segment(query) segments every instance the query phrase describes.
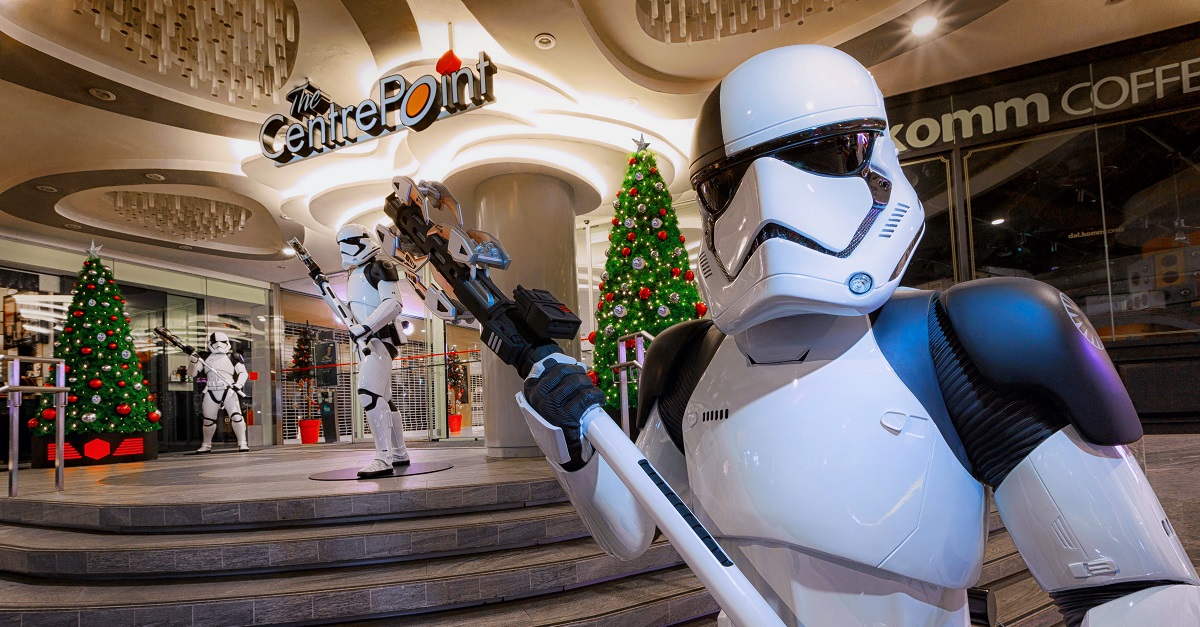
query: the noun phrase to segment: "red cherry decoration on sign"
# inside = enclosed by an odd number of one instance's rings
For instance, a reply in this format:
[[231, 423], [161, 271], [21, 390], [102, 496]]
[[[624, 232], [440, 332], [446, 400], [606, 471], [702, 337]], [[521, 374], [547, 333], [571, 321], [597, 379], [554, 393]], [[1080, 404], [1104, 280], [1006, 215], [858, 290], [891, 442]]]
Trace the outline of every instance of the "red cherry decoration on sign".
[[596, 337], [596, 333], [597, 332], [593, 331], [588, 335], [587, 339], [590, 343], [595, 344]]
[[664, 231], [659, 231], [657, 234], [658, 239], [662, 240], [664, 242], [667, 237], [667, 233]]
[[90, 347], [85, 347], [87, 346], [80, 348], [80, 353], [84, 355], [90, 355], [93, 351], [94, 350]]
[[153, 423], [157, 423], [161, 418], [161, 414], [157, 411], [151, 411], [147, 416], [148, 420]]
[[671, 273], [673, 277], [679, 277], [681, 273], [681, 269], [679, 268], [671, 268]]
[[645, 300], [649, 299], [651, 295], [651, 290], [647, 287], [642, 287], [639, 291], [639, 297]]
[[628, 232], [626, 239], [631, 242], [635, 241], [636, 237], [635, 233], [634, 232], [630, 232], [629, 234]]
[[88, 382], [88, 386], [93, 389], [99, 389], [103, 384], [100, 379], [92, 379]]
[[81, 310], [77, 310], [72, 312], [72, 315], [76, 317], [82, 317], [85, 313]]
[[613, 217], [611, 222], [613, 226], [617, 226], [619, 223], [619, 221], [617, 217]]
[[67, 399], [69, 404], [70, 403], [76, 403], [79, 399], [80, 398], [76, 395], [68, 395]]
[[707, 311], [707, 306], [702, 302], [697, 303], [695, 308], [697, 317], [703, 317]]
[[117, 382], [118, 387], [126, 387], [126, 382], [122, 380]]
[[51, 420], [55, 419], [56, 415], [56, 410], [53, 408], [49, 408], [42, 410], [41, 415], [42, 419]]
[[123, 416], [127, 415], [132, 411], [131, 407], [127, 404], [123, 403], [118, 405], [115, 409], [118, 414]]
[[457, 71], [462, 68], [462, 60], [451, 50], [449, 50], [441, 56], [435, 65], [435, 69], [439, 74], [444, 76]]
[[690, 270], [688, 270], [685, 274], [684, 276], [685, 280], [690, 282], [694, 280], [694, 272]]
[[632, 252], [630, 248], [626, 247], [621, 250], [623, 256], [628, 257], [631, 253]]

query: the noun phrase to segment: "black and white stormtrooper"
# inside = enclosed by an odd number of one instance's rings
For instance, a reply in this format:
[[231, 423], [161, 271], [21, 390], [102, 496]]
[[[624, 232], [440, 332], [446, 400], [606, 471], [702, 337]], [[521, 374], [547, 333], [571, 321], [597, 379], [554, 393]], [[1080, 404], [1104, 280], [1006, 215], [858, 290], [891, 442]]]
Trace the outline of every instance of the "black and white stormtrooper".
[[244, 396], [243, 388], [249, 376], [241, 355], [233, 352], [228, 336], [221, 332], [209, 333], [207, 340], [208, 350], [189, 354], [189, 376], [195, 377], [203, 371], [206, 376], [205, 388], [202, 393], [202, 443], [196, 452], [207, 453], [212, 451], [212, 440], [217, 428], [219, 412], [224, 409], [238, 442], [239, 451], [249, 451], [246, 436], [246, 427], [239, 400]]
[[[761, 53], [734, 69], [707, 99], [698, 119], [691, 172], [705, 227], [699, 279], [713, 318], [675, 325], [653, 340], [640, 383], [636, 443], [787, 625], [968, 625], [967, 589], [979, 578], [987, 532], [986, 488], [1037, 582], [1050, 593], [1069, 626], [1200, 625], [1200, 582], [1154, 493], [1126, 446], [1142, 436], [1137, 414], [1094, 329], [1071, 299], [1037, 280], [999, 278], [965, 282], [942, 292], [896, 290], [923, 232], [923, 209], [900, 167], [880, 93], [871, 75], [851, 57], [831, 48], [803, 44]], [[629, 560], [644, 552], [654, 536], [654, 523], [605, 461], [579, 437], [582, 410], [603, 399], [573, 362], [558, 356], [537, 367], [518, 398], [536, 435], [544, 421], [563, 430], [572, 461], [551, 466], [595, 538], [610, 554]]]
[[393, 323], [402, 310], [399, 284], [399, 269], [392, 260], [380, 257], [381, 247], [371, 232], [360, 224], [347, 224], [339, 230], [336, 237], [340, 248], [343, 268], [349, 271], [347, 283], [347, 305], [356, 323], [350, 324], [349, 331], [358, 352], [359, 366], [357, 393], [374, 438], [376, 458], [357, 473], [361, 477], [385, 476], [393, 474], [393, 466], [409, 465], [410, 461], [404, 441], [401, 417], [392, 400], [391, 381], [391, 362], [399, 353], [397, 346], [406, 342]]

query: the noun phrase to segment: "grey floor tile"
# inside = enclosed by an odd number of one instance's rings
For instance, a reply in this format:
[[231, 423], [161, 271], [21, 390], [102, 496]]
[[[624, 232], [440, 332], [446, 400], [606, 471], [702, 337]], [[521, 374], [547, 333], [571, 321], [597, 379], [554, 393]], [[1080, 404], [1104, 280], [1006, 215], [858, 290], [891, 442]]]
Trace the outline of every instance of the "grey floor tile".
[[134, 627], [136, 623], [136, 610], [129, 608], [118, 608], [114, 609], [100, 609], [80, 610], [79, 615], [79, 627]]
[[249, 600], [240, 600], [197, 604], [192, 607], [193, 623], [194, 627], [222, 627], [251, 625], [254, 620], [254, 602]]
[[[194, 624], [195, 612], [194, 606], [189, 604], [184, 605], [143, 607], [136, 608], [135, 623], [136, 627], [189, 627]], [[235, 623], [226, 623], [230, 626]]]

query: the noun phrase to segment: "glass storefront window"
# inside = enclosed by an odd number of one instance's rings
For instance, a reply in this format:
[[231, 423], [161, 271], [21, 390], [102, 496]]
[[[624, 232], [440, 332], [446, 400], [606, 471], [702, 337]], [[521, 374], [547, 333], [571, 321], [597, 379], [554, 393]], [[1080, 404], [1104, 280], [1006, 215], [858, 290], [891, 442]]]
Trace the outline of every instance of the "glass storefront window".
[[925, 232], [902, 281], [902, 286], [923, 289], [942, 290], [955, 283], [954, 260], [954, 238], [952, 214], [953, 198], [951, 186], [950, 161], [945, 155], [903, 164], [902, 169], [924, 207], [925, 217]]
[[1196, 296], [1200, 281], [1200, 109], [1101, 127], [1097, 129], [1104, 200], [1108, 218], [1107, 238], [1113, 294], [1112, 324], [1100, 333], [1118, 340], [1131, 340], [1149, 337], [1194, 336], [1200, 332], [1200, 297]]

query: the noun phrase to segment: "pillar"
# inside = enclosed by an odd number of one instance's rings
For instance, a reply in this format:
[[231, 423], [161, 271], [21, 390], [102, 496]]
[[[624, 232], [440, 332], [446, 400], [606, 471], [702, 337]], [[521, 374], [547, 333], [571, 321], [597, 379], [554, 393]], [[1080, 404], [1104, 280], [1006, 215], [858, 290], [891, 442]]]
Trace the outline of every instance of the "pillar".
[[[494, 282], [509, 295], [518, 284], [548, 290], [577, 312], [578, 285], [574, 243], [573, 189], [565, 181], [544, 174], [515, 173], [499, 175], [485, 180], [475, 189], [479, 228], [496, 236], [511, 256], [512, 262], [508, 270], [491, 272]], [[524, 387], [516, 371], [485, 350], [482, 361], [484, 380], [485, 443], [489, 457], [528, 457], [541, 455], [515, 402], [514, 395]], [[570, 354], [578, 357], [578, 340], [563, 348]]]

